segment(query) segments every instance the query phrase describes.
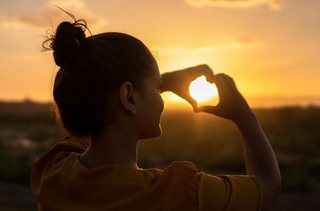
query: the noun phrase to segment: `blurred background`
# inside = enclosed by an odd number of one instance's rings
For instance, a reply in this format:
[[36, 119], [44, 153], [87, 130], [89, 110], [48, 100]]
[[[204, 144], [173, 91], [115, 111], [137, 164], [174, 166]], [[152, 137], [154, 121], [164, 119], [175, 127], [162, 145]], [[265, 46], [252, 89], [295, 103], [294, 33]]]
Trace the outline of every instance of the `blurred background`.
[[[37, 205], [29, 186], [29, 176], [34, 161], [54, 144], [61, 140], [65, 135], [56, 123], [52, 109], [52, 85], [55, 74], [58, 69], [54, 64], [51, 52], [41, 52], [41, 44], [46, 34], [54, 30], [61, 21], [69, 20], [68, 16], [53, 5], [56, 5], [87, 21], [89, 28], [93, 34], [109, 31], [114, 31], [128, 33], [142, 40], [149, 48], [157, 59], [161, 73], [205, 63], [211, 66], [215, 73], [223, 72], [233, 77], [242, 93], [257, 115], [276, 153], [283, 177], [283, 194], [270, 210], [295, 210], [299, 211], [320, 210], [320, 160], [320, 64], [319, 60], [320, 28], [318, 24], [320, 20], [320, 0], [268, 0], [147, 0], [120, 0], [114, 1], [92, 0], [13, 0], [0, 2], [0, 192], [0, 202], [1, 210], [36, 210]], [[143, 168], [166, 168], [173, 160], [189, 160], [195, 163], [199, 170], [212, 174], [245, 174], [245, 169], [240, 134], [232, 122], [206, 114], [195, 114], [186, 102], [171, 93], [164, 93], [165, 108], [162, 120], [163, 135], [153, 140], [139, 142], [139, 166]], [[204, 104], [217, 104], [218, 96], [213, 95], [209, 98], [197, 99]]]

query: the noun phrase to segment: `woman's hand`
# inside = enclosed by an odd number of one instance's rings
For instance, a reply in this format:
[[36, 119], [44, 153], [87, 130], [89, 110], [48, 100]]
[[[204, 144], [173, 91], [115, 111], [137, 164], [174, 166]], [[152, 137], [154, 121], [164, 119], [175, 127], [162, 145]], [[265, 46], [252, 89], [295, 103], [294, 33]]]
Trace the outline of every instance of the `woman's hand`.
[[239, 92], [232, 78], [224, 74], [218, 74], [214, 76], [214, 81], [218, 90], [220, 100], [217, 106], [203, 106], [196, 109], [195, 111], [200, 112], [205, 112], [213, 114], [233, 121], [236, 123], [240, 121], [243, 117], [245, 118], [248, 114], [252, 114], [252, 111], [246, 101], [243, 97]]
[[187, 101], [193, 106], [194, 110], [198, 109], [197, 108], [197, 102], [190, 96], [189, 87], [191, 82], [197, 78], [203, 75], [205, 76], [208, 82], [214, 82], [214, 77], [213, 72], [209, 66], [205, 64], [201, 65], [200, 65], [180, 70], [167, 73], [166, 73], [162, 75], [163, 79], [163, 81], [161, 89], [162, 92], [166, 91], [170, 91], [176, 94], [181, 97]]

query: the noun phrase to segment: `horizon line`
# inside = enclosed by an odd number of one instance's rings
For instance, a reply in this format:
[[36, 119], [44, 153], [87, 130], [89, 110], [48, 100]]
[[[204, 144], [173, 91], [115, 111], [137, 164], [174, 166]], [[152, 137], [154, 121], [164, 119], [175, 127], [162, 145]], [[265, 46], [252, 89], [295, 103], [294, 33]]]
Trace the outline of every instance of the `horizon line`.
[[[320, 107], [320, 96], [247, 96], [245, 98], [252, 109], [266, 109], [271, 108], [292, 107]], [[52, 104], [54, 100], [38, 100], [27, 97], [23, 99], [0, 99], [0, 103], [24, 103], [28, 102], [38, 104]], [[165, 109], [174, 109], [178, 108], [183, 109], [192, 109], [190, 104], [185, 101], [165, 101]], [[199, 103], [200, 107], [206, 103]]]

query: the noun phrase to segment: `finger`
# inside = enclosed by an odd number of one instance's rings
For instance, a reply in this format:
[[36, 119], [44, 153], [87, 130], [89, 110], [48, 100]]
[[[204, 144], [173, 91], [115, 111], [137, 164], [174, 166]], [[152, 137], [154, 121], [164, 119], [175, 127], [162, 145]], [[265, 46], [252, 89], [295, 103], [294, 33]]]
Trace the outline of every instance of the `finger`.
[[195, 100], [189, 95], [190, 96], [186, 96], [184, 99], [191, 104], [194, 110], [197, 108], [197, 101]]
[[210, 81], [212, 81], [214, 77], [213, 71], [208, 65], [204, 64], [203, 64], [201, 65], [200, 65], [189, 68], [190, 73], [189, 74], [190, 78], [194, 79], [198, 77], [203, 75]]
[[217, 88], [217, 90], [219, 94], [219, 96], [224, 93], [226, 88], [225, 89], [225, 85], [226, 87], [225, 82], [223, 78], [225, 77], [225, 74], [221, 73], [218, 74], [214, 76], [215, 84]]
[[225, 74], [218, 74], [214, 77], [216, 77], [216, 82], [215, 82], [217, 86], [218, 90], [222, 91], [226, 94], [227, 92], [228, 94], [235, 93], [237, 90], [236, 86], [232, 78], [229, 76]]
[[206, 77], [206, 81], [212, 84], [213, 83], [215, 83], [214, 76], [210, 76], [212, 77]]
[[212, 83], [214, 83], [214, 73], [213, 71], [208, 65], [204, 64], [205, 65], [201, 65], [202, 75], [204, 75], [207, 81], [207, 82]]
[[207, 82], [212, 83], [216, 82], [215, 81], [214, 78], [215, 80], [214, 75], [214, 71], [207, 65], [203, 65], [203, 74], [205, 77], [207, 81]]
[[218, 113], [218, 108], [215, 106], [200, 106], [202, 107], [198, 107], [194, 110], [197, 112], [203, 112], [212, 114], [217, 115]]
[[223, 74], [222, 78], [225, 82], [226, 84], [236, 87], [235, 83], [233, 78], [226, 74]]
[[228, 95], [235, 97], [236, 94], [237, 96], [238, 91], [234, 81], [230, 76], [226, 75], [224, 75], [224, 76], [220, 78], [222, 79], [225, 86], [224, 89], [225, 92], [229, 94]]

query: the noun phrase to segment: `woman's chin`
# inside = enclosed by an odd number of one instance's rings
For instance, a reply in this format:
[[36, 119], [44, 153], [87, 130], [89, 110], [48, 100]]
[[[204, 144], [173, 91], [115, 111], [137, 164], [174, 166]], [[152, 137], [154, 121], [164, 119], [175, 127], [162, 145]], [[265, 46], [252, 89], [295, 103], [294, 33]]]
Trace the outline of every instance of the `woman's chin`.
[[145, 139], [150, 139], [158, 137], [162, 134], [162, 130], [160, 126], [159, 126], [157, 130], [151, 131], [147, 131], [149, 132], [145, 134], [140, 137], [140, 139], [144, 140]]

